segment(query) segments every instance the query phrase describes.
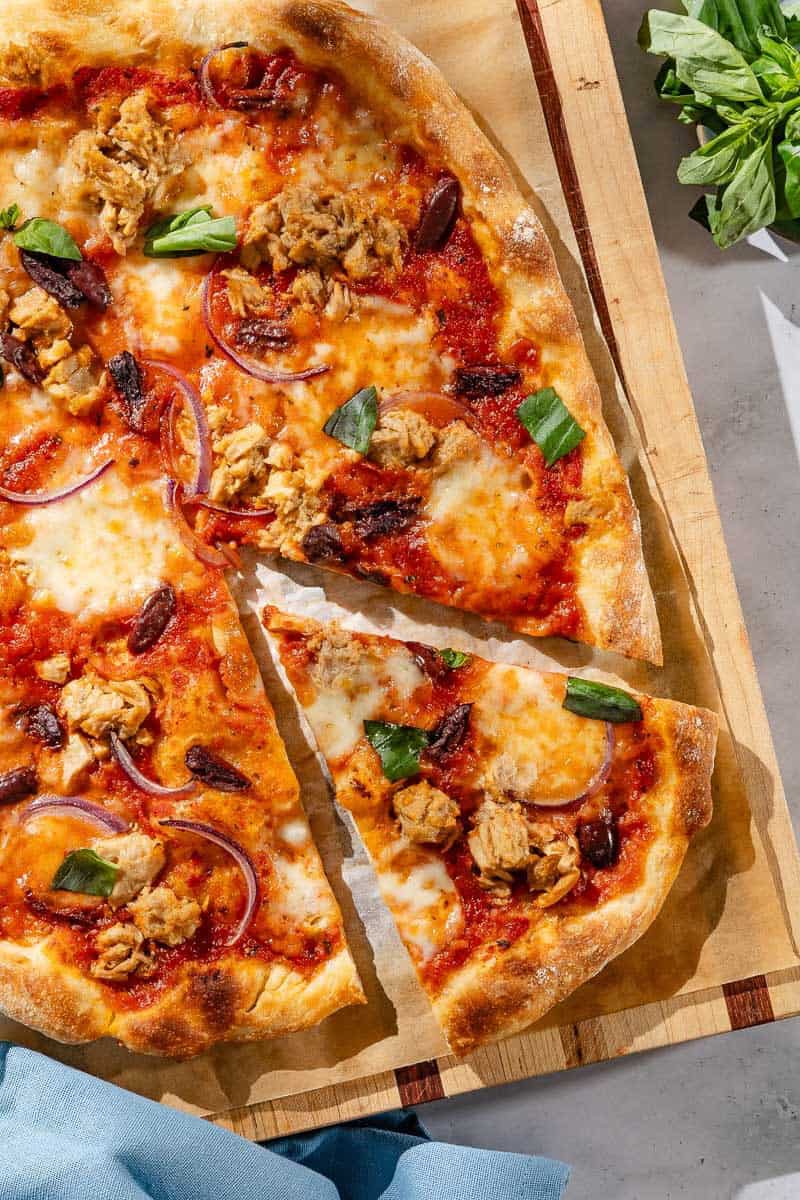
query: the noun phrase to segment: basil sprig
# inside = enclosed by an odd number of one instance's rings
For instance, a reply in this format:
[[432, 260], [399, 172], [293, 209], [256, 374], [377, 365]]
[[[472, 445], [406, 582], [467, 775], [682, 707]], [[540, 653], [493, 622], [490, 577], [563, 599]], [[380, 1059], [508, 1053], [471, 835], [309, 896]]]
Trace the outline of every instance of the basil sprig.
[[14, 234], [13, 240], [17, 247], [34, 252], [47, 254], [53, 257], [80, 262], [82, 257], [80, 250], [69, 232], [64, 227], [53, 221], [43, 218], [32, 218], [24, 223]]
[[365, 736], [379, 755], [385, 777], [392, 782], [417, 774], [420, 766], [420, 757], [424, 749], [429, 745], [430, 735], [423, 729], [386, 722], [365, 720], [364, 725]]
[[450, 648], [438, 650], [439, 656], [449, 669], [458, 669], [472, 662], [470, 654]]
[[0, 209], [0, 229], [9, 231], [14, 229], [19, 219], [21, 212], [19, 205], [15, 202], [5, 208]]
[[542, 451], [548, 468], [552, 466], [582, 441], [586, 435], [585, 431], [579, 426], [553, 388], [546, 388], [526, 397], [517, 409], [517, 416]]
[[575, 677], [568, 677], [563, 707], [580, 716], [614, 723], [637, 722], [643, 720], [643, 714], [639, 703], [624, 690], [598, 682]]
[[92, 849], [84, 848], [68, 853], [56, 872], [51, 885], [52, 890], [58, 890], [98, 896], [109, 896], [113, 889], [119, 873], [119, 867], [101, 857]]
[[176, 214], [169, 215], [152, 224], [145, 232], [144, 254], [149, 257], [184, 257], [210, 252], [226, 252], [234, 249], [237, 244], [236, 222], [233, 216], [213, 218], [211, 205], [204, 205]]
[[362, 454], [366, 454], [377, 422], [377, 390], [373, 385], [360, 390], [332, 413], [323, 426], [324, 433]]
[[709, 230], [719, 248], [726, 248], [762, 227], [771, 226], [784, 235], [800, 242], [800, 4], [797, 0], [782, 7], [777, 0], [682, 0], [685, 14], [652, 10], [646, 14], [638, 39], [645, 50], [667, 58], [656, 79], [656, 92], [663, 101], [679, 105], [679, 121], [704, 128], [712, 137], [680, 163], [677, 176], [682, 183], [714, 187], [716, 191], [703, 197], [689, 214]]

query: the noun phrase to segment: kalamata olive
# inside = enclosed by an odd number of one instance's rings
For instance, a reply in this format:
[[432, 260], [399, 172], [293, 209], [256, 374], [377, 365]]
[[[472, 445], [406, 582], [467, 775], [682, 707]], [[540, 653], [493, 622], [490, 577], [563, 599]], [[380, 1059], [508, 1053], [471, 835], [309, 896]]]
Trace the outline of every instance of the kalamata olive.
[[457, 369], [455, 376], [455, 389], [457, 394], [469, 397], [497, 396], [502, 394], [521, 380], [521, 373], [518, 368], [487, 365], [476, 365]]
[[20, 260], [23, 267], [32, 280], [46, 292], [55, 298], [62, 307], [72, 309], [80, 307], [85, 302], [85, 297], [81, 289], [64, 274], [65, 261], [49, 255], [20, 250]]
[[0, 332], [0, 355], [26, 379], [35, 385], [40, 384], [44, 377], [44, 372], [38, 361], [35, 350], [32, 345], [19, 339], [7, 332]]
[[138, 655], [149, 649], [160, 639], [176, 611], [176, 598], [174, 590], [168, 582], [156, 590], [145, 600], [128, 637], [128, 647], [131, 654]]
[[419, 252], [439, 249], [447, 240], [454, 224], [460, 196], [460, 183], [452, 176], [445, 176], [435, 184], [423, 201], [421, 216], [414, 240], [414, 248]]
[[467, 733], [472, 703], [464, 703], [456, 706], [445, 715], [433, 731], [426, 752], [428, 757], [435, 761], [456, 750], [461, 746]]
[[335, 513], [335, 519], [340, 522], [352, 521], [356, 534], [365, 541], [396, 532], [406, 527], [416, 516], [421, 504], [420, 497], [406, 497], [401, 499], [385, 498], [363, 506], [340, 506]]
[[109, 359], [106, 366], [123, 401], [125, 421], [136, 432], [142, 432], [142, 418], [145, 405], [141, 370], [133, 354], [126, 350]]
[[25, 708], [21, 713], [18, 724], [27, 735], [41, 742], [50, 749], [60, 749], [65, 743], [65, 732], [63, 724], [52, 705], [45, 703], [39, 703]]
[[602, 868], [613, 865], [617, 860], [619, 853], [619, 834], [616, 818], [609, 812], [604, 812], [601, 818], [578, 826], [576, 832], [582, 856], [595, 867]]
[[340, 533], [335, 525], [327, 523], [313, 526], [309, 529], [302, 540], [302, 550], [309, 562], [344, 561], [346, 556]]
[[210, 787], [227, 792], [241, 791], [247, 789], [251, 784], [249, 779], [230, 763], [200, 745], [194, 745], [186, 752], [185, 759], [186, 767], [196, 779]]
[[286, 348], [293, 340], [293, 335], [289, 329], [284, 323], [264, 318], [246, 318], [240, 322], [235, 337], [237, 344], [249, 349], [261, 350]]
[[66, 269], [68, 280], [79, 289], [89, 303], [101, 311], [105, 311], [112, 302], [112, 294], [103, 268], [97, 264], [87, 259], [83, 259], [79, 262], [69, 262]]
[[35, 793], [38, 787], [38, 777], [35, 769], [29, 766], [15, 768], [0, 774], [0, 804], [12, 803]]

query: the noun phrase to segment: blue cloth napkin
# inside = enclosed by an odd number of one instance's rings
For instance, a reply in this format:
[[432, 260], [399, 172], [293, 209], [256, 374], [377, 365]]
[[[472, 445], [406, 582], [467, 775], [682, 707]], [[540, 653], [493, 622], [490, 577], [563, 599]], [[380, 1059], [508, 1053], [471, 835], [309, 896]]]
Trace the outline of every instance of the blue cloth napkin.
[[544, 1158], [463, 1148], [431, 1142], [413, 1113], [397, 1113], [373, 1122], [361, 1122], [270, 1143], [268, 1150], [210, 1124], [151, 1102], [23, 1048], [0, 1042], [0, 1200], [430, 1200], [560, 1200], [570, 1174], [564, 1165]]

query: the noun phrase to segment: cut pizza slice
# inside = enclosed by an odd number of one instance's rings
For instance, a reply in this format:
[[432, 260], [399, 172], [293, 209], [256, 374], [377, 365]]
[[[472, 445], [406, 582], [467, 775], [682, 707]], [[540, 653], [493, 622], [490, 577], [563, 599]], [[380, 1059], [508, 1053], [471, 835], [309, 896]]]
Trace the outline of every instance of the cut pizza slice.
[[640, 938], [658, 913], [679, 870], [691, 837], [710, 821], [712, 772], [717, 721], [710, 711], [638, 695], [597, 682], [493, 663], [463, 653], [356, 633], [266, 609], [264, 621], [333, 778], [339, 803], [352, 814], [372, 859], [381, 890], [453, 1051], [459, 1054], [528, 1026]]
[[[18, 406], [10, 390], [3, 419], [7, 431], [19, 415], [21, 426], [5, 445], [6, 480], [15, 472], [17, 487], [3, 495], [25, 496], [0, 505], [0, 1007], [10, 1016], [63, 1042], [82, 1042], [111, 1035], [133, 1050], [182, 1058], [222, 1041], [276, 1036], [315, 1024], [346, 1004], [364, 1002], [341, 917], [312, 839], [297, 787], [255, 664], [221, 571], [202, 564], [182, 544], [166, 508], [158, 458], [145, 441], [106, 434], [105, 469], [88, 471], [78, 446], [50, 446], [45, 454], [40, 430], [32, 427], [28, 400]], [[33, 423], [50, 420], [43, 401]], [[76, 489], [75, 475], [91, 480]]]
[[[432, 64], [391, 29], [335, 0], [267, 0], [237, 4], [235, 20], [217, 0], [141, 0], [110, 36], [106, 0], [65, 7], [20, 0], [0, 11], [0, 119], [8, 147], [0, 158], [0, 202], [10, 213], [0, 247], [0, 356], [79, 419], [93, 421], [111, 403], [137, 431], [164, 432], [165, 456], [187, 485], [177, 497], [196, 532], [210, 543], [247, 543], [479, 614], [535, 636], [558, 635], [660, 663], [660, 636], [628, 480], [604, 420], [600, 393], [546, 233], [498, 154]], [[158, 426], [168, 393], [152, 360], [165, 360], [196, 407]]]

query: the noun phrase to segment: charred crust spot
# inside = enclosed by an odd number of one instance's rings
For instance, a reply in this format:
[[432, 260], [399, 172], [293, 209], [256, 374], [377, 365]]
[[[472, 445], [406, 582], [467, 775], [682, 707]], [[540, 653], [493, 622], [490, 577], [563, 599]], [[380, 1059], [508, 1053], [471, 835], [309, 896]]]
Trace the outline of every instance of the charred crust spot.
[[210, 1027], [221, 1031], [229, 1029], [235, 1023], [239, 990], [235, 977], [220, 968], [213, 968], [194, 975], [190, 981], [188, 990], [190, 1003], [194, 1001], [202, 1012]]

